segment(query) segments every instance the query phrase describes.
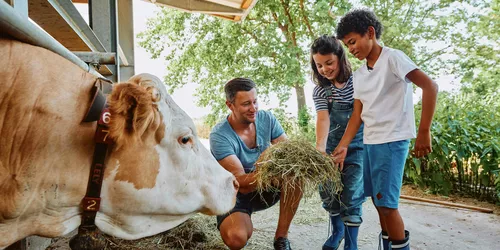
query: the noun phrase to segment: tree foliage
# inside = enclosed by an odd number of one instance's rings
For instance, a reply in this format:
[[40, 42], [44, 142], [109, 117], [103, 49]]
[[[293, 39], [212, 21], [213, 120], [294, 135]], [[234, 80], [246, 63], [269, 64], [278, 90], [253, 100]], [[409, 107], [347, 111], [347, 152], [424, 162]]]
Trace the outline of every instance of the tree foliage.
[[[475, 45], [467, 40], [459, 26], [470, 25], [480, 28], [486, 25], [488, 16], [477, 18], [468, 10], [487, 6], [483, 2], [410, 0], [395, 1], [389, 0], [363, 0], [352, 5], [349, 1], [332, 0], [267, 0], [258, 2], [247, 18], [241, 23], [234, 23], [207, 15], [189, 14], [165, 8], [153, 19], [148, 22], [148, 30], [140, 35], [140, 44], [156, 58], [164, 56], [167, 62], [165, 81], [172, 91], [191, 81], [199, 83], [196, 93], [200, 105], [213, 107], [213, 119], [225, 111], [222, 87], [226, 81], [234, 77], [248, 77], [257, 82], [261, 98], [268, 99], [270, 93], [276, 94], [281, 104], [288, 100], [291, 94], [290, 90], [295, 90], [297, 96], [298, 110], [305, 106], [304, 85], [310, 77], [310, 65], [309, 46], [313, 39], [322, 34], [334, 34], [336, 24], [340, 17], [353, 7], [366, 6], [373, 9], [382, 21], [385, 29], [381, 40], [383, 44], [403, 51], [428, 73], [435, 76], [444, 73], [454, 73], [453, 54], [457, 53], [456, 46], [463, 46], [462, 53], [468, 53]], [[357, 60], [350, 58], [354, 69], [362, 63]], [[491, 57], [498, 57], [496, 52]], [[472, 25], [472, 20], [478, 23]]]
[[[455, 56], [447, 62], [455, 76], [461, 80], [462, 87], [458, 93], [441, 93], [432, 128], [433, 136], [433, 151], [426, 159], [420, 160], [410, 156], [405, 172], [405, 176], [415, 182], [430, 188], [432, 192], [447, 194], [451, 192], [458, 192], [493, 201], [500, 202], [500, 103], [499, 95], [500, 79], [499, 71], [500, 33], [497, 27], [500, 25], [500, 6], [498, 0], [491, 1], [478, 1], [470, 2], [466, 9], [474, 12], [465, 14], [468, 18], [466, 22], [462, 22], [460, 32], [452, 37], [454, 43], [453, 52]], [[496, 187], [496, 192], [489, 187]]]
[[[234, 77], [249, 77], [257, 83], [261, 97], [268, 98], [270, 93], [277, 94], [281, 104], [290, 98], [290, 89], [295, 89], [298, 100], [298, 108], [305, 106], [304, 85], [308, 76], [309, 57], [308, 52], [308, 45], [319, 34], [332, 33], [335, 21], [330, 15], [329, 10], [332, 3], [326, 0], [308, 1], [260, 0], [243, 23], [235, 23], [205, 15], [192, 15], [168, 9], [162, 9], [158, 16], [149, 22], [147, 31], [139, 36], [142, 40], [140, 44], [155, 57], [160, 57], [163, 53], [168, 63], [165, 81], [172, 91], [190, 81], [197, 81], [199, 85], [196, 91], [201, 106], [211, 106], [215, 115], [225, 111], [222, 90], [224, 83]], [[351, 5], [343, 2], [342, 9], [347, 10]]]
[[490, 95], [499, 96], [500, 80], [500, 28], [500, 0], [493, 0], [491, 1], [482, 1], [475, 3], [474, 7], [478, 9], [478, 13], [467, 22], [467, 32], [462, 33], [457, 39], [460, 44], [455, 48], [455, 52], [458, 58], [455, 62], [456, 67], [454, 73], [462, 77], [463, 91], [470, 93], [475, 93], [481, 96]]

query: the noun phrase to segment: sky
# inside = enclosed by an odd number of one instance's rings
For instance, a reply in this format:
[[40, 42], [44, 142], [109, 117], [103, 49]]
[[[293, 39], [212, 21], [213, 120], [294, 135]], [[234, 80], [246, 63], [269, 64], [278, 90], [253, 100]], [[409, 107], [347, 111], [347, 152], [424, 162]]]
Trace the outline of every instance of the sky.
[[[179, 89], [172, 93], [172, 97], [177, 104], [192, 118], [200, 118], [210, 113], [210, 107], [200, 107], [196, 106], [196, 98], [194, 95], [197, 83], [192, 82]], [[162, 58], [156, 59], [152, 59], [150, 54], [138, 45], [138, 39], [135, 39], [135, 73], [149, 73], [158, 76], [161, 80], [166, 74], [166, 61]], [[134, 31], [135, 35], [147, 29], [147, 20], [156, 16], [156, 12], [161, 8], [149, 2], [138, 0], [133, 0], [134, 16]], [[457, 89], [457, 87], [454, 83], [454, 76], [443, 76], [435, 80], [440, 87], [440, 91]], [[291, 90], [290, 100], [285, 103], [286, 107], [282, 107], [286, 112], [290, 113], [295, 117], [297, 113], [297, 104], [295, 91]], [[315, 85], [308, 80], [304, 87], [306, 98], [306, 103], [310, 110], [314, 112], [314, 104], [312, 98], [312, 92]], [[279, 107], [278, 99], [271, 96], [269, 104], [260, 102], [259, 109], [267, 109]], [[74, 4], [87, 22], [88, 20], [88, 10], [86, 4]], [[421, 90], [417, 89], [414, 95], [414, 104], [420, 100]], [[310, 79], [309, 74], [305, 79]]]

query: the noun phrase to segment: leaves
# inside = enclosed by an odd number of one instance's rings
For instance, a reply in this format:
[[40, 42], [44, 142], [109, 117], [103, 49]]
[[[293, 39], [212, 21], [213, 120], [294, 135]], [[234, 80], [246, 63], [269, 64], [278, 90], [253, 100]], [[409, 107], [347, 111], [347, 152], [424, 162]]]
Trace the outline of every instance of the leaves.
[[[433, 152], [425, 159], [419, 160], [409, 157], [404, 175], [413, 182], [430, 187], [432, 192], [448, 194], [451, 190], [451, 184], [459, 183], [455, 191], [461, 190], [477, 196], [485, 194], [479, 187], [494, 187], [495, 173], [499, 172], [500, 158], [500, 131], [495, 128], [500, 127], [500, 99], [483, 96], [476, 93], [459, 93], [455, 94], [445, 93], [440, 93], [432, 128], [433, 146]], [[427, 169], [417, 175], [413, 174], [420, 169], [423, 164]], [[416, 111], [417, 121], [420, 112]], [[417, 110], [422, 109], [419, 103]], [[496, 193], [500, 193], [499, 187]]]
[[[477, 31], [498, 44], [498, 29], [493, 29], [498, 22], [498, 15], [491, 16], [489, 11], [483, 14], [477, 9], [490, 8], [492, 13], [498, 13], [498, 0], [488, 3], [480, 1], [449, 1], [436, 1], [412, 0], [396, 1], [382, 0], [372, 1], [364, 0], [353, 6], [349, 1], [333, 0], [269, 0], [258, 2], [244, 22], [234, 23], [207, 15], [185, 13], [163, 7], [157, 17], [148, 21], [148, 30], [139, 35], [140, 43], [155, 58], [164, 57], [167, 62], [165, 81], [171, 92], [189, 82], [196, 82], [200, 84], [196, 91], [199, 98], [197, 105], [212, 106], [213, 116], [225, 111], [219, 108], [224, 101], [223, 96], [218, 94], [225, 82], [234, 77], [250, 77], [257, 83], [261, 97], [267, 99], [271, 93], [276, 94], [281, 104], [288, 100], [291, 89], [301, 93], [310, 73], [309, 56], [309, 46], [313, 39], [322, 34], [334, 34], [334, 29], [341, 16], [353, 7], [368, 6], [374, 10], [383, 24], [385, 29], [381, 40], [384, 45], [402, 50], [424, 70], [433, 76], [446, 72], [462, 76], [465, 82], [471, 82], [476, 75], [475, 69], [478, 64], [485, 69], [491, 68], [492, 63], [498, 63], [498, 54], [490, 47], [476, 48], [477, 43], [469, 41], [472, 36], [459, 27], [465, 26], [469, 29]], [[350, 56], [350, 60], [355, 70], [362, 62]], [[297, 94], [299, 109], [305, 105], [305, 98]], [[486, 80], [491, 75], [497, 75], [498, 71], [481, 76]], [[486, 61], [478, 58], [488, 55], [492, 60]], [[477, 60], [466, 60], [471, 57]], [[464, 66], [469, 70], [461, 70]], [[455, 55], [462, 55], [459, 59]], [[486, 88], [482, 84], [479, 88]]]
[[[192, 81], [198, 82], [197, 94], [200, 106], [211, 106], [215, 117], [226, 110], [219, 108], [224, 101], [220, 88], [232, 77], [248, 77], [256, 82], [261, 96], [268, 98], [270, 93], [276, 94], [282, 104], [289, 98], [291, 88], [302, 92], [309, 70], [308, 44], [319, 34], [331, 33], [335, 20], [328, 15], [329, 1], [289, 1], [273, 0], [271, 1], [259, 1], [245, 21], [241, 23], [234, 23], [205, 15], [191, 15], [168, 9], [162, 9], [158, 16], [148, 22], [148, 30], [139, 35], [141, 45], [156, 58], [164, 54], [167, 64], [167, 73], [165, 80], [170, 92]], [[302, 96], [298, 101], [301, 107], [305, 105], [305, 100]]]

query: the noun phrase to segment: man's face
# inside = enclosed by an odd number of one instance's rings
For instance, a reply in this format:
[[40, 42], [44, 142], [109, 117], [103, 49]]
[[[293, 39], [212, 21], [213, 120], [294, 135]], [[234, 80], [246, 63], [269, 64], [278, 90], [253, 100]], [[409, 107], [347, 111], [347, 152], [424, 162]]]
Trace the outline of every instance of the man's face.
[[347, 47], [350, 53], [359, 60], [363, 60], [367, 58], [371, 51], [373, 47], [374, 37], [374, 32], [371, 26], [368, 31], [364, 35], [354, 32], [347, 34], [342, 40]]
[[249, 124], [255, 122], [257, 115], [258, 107], [257, 96], [257, 92], [255, 88], [254, 88], [249, 91], [238, 91], [235, 97], [233, 102], [226, 101], [227, 105], [233, 113], [235, 117], [239, 122]]

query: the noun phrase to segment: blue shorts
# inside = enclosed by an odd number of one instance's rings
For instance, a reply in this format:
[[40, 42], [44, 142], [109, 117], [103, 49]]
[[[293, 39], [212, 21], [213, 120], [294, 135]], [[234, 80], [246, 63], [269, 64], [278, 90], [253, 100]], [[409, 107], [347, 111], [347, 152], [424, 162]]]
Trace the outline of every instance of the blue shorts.
[[364, 144], [363, 179], [365, 196], [372, 198], [376, 207], [398, 208], [399, 199], [402, 183], [404, 168], [409, 149], [409, 140], [403, 140], [379, 144]]
[[244, 194], [238, 192], [237, 195], [235, 207], [229, 212], [225, 214], [217, 216], [217, 228], [219, 229], [222, 222], [231, 214], [237, 212], [247, 213], [250, 217], [253, 212], [261, 211], [268, 208], [272, 206], [277, 203], [280, 199], [280, 191], [265, 191], [260, 194], [255, 191], [250, 193]]

